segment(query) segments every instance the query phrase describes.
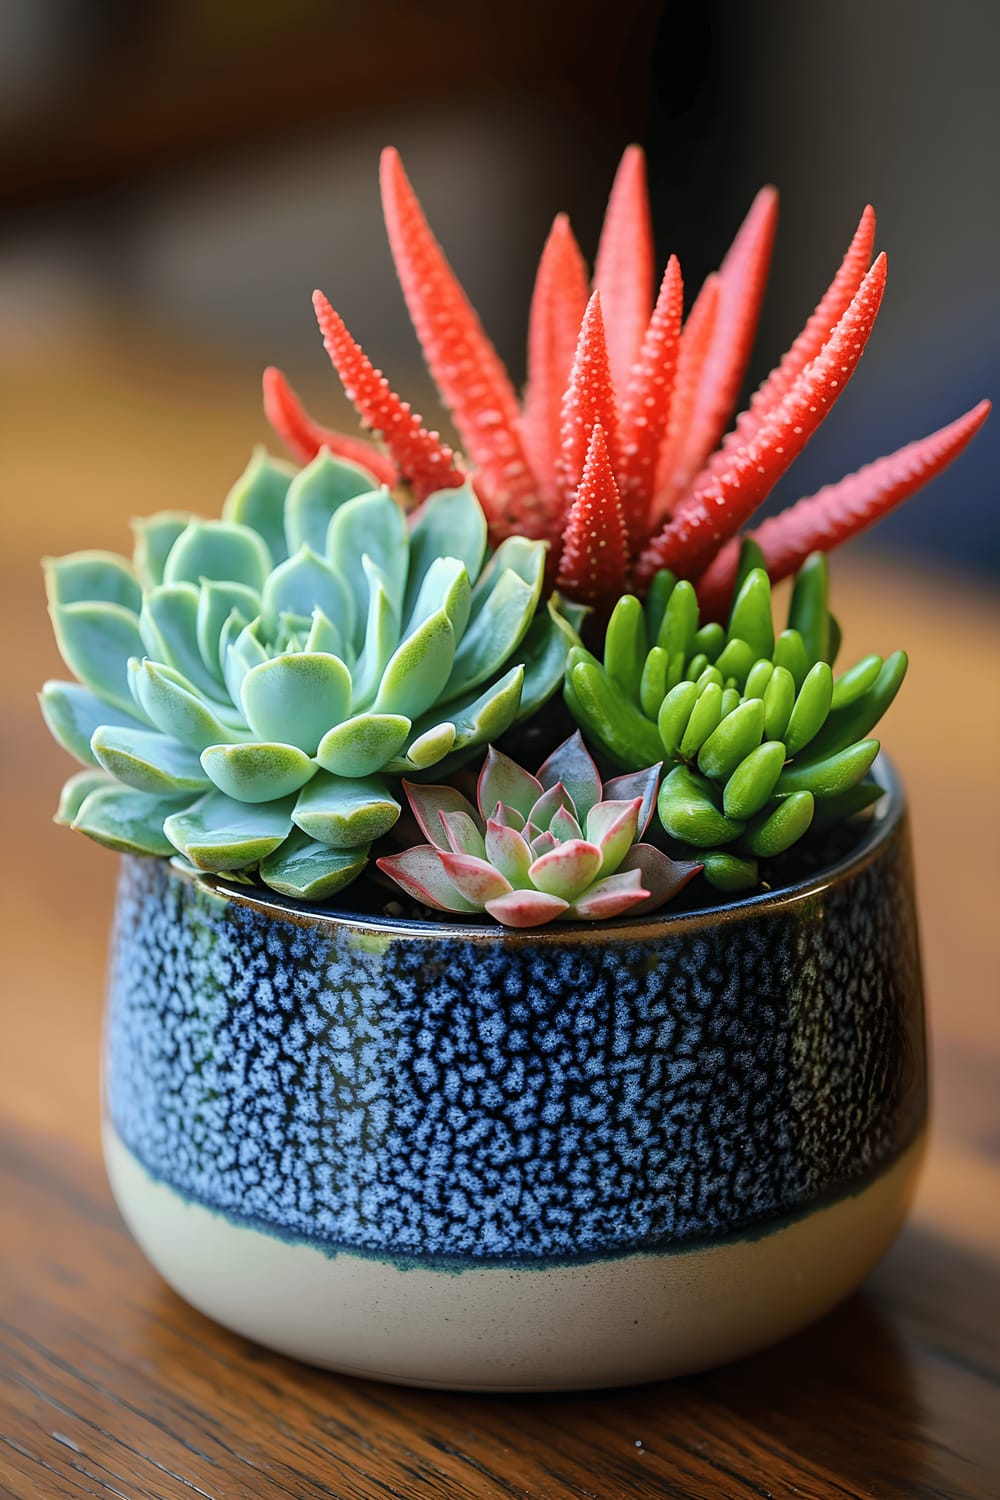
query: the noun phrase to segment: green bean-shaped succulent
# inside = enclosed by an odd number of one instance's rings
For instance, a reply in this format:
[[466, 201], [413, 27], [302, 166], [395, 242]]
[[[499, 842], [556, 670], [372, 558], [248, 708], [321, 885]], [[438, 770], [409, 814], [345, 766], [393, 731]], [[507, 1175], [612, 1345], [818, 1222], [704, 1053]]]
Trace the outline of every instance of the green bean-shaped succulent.
[[818, 552], [808, 559], [795, 580], [786, 630], [775, 635], [769, 579], [753, 543], [746, 543], [728, 625], [700, 623], [695, 589], [666, 571], [659, 573], [643, 606], [635, 596], [622, 597], [609, 620], [602, 662], [581, 646], [569, 652], [565, 684], [566, 703], [589, 740], [624, 770], [636, 769], [662, 758], [670, 766], [659, 793], [658, 812], [667, 835], [703, 861], [706, 878], [719, 889], [734, 891], [751, 887], [759, 881], [758, 861], [783, 853], [812, 827], [827, 826], [872, 804], [881, 791], [868, 774], [880, 745], [870, 734], [902, 685], [907, 655], [868, 656], [835, 678], [833, 670], [841, 635], [829, 608], [827, 560]]
[[468, 484], [432, 495], [410, 519], [368, 472], [324, 452], [298, 473], [259, 454], [227, 497], [221, 521], [165, 512], [137, 524], [135, 559], [90, 551], [47, 562], [49, 604], [59, 647], [78, 682], [47, 682], [41, 694], [43, 715], [57, 740], [88, 768], [69, 782], [56, 817], [115, 849], [161, 855], [179, 853], [201, 870], [252, 872], [277, 891], [318, 900], [351, 882], [364, 866], [370, 844], [395, 822], [400, 811], [392, 780], [469, 754], [536, 710], [558, 687], [575, 634], [552, 603], [539, 610], [545, 568], [545, 544], [511, 537], [488, 558], [485, 516]]

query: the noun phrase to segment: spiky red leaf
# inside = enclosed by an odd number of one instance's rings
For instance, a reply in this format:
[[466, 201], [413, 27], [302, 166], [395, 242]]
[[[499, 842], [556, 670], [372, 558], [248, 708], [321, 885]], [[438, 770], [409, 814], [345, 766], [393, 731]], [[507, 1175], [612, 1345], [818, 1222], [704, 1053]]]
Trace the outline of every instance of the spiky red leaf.
[[[829, 551], [862, 532], [937, 476], [959, 455], [986, 421], [992, 404], [985, 400], [952, 423], [873, 462], [764, 521], [752, 535], [763, 551], [769, 575], [775, 582], [797, 571], [813, 550]], [[738, 565], [739, 539], [734, 538], [722, 551], [698, 583], [699, 600], [706, 618], [719, 617], [729, 605]]]
[[669, 421], [677, 367], [683, 304], [683, 283], [678, 259], [672, 255], [665, 270], [656, 304], [625, 392], [621, 420], [621, 449], [618, 477], [630, 540], [636, 551], [649, 537], [658, 456]]
[[305, 410], [283, 373], [275, 367], [267, 367], [262, 375], [265, 413], [276, 433], [299, 461], [307, 465], [325, 447], [334, 455], [358, 464], [367, 469], [380, 483], [392, 486], [398, 482], [399, 476], [395, 464], [368, 442], [327, 428], [314, 421]]
[[538, 269], [530, 309], [528, 343], [528, 376], [521, 430], [530, 466], [537, 480], [540, 499], [550, 513], [557, 505], [559, 496], [558, 467], [561, 449], [561, 412], [580, 329], [588, 299], [587, 269], [565, 213], [557, 216], [544, 246]]
[[760, 189], [719, 269], [720, 286], [718, 311], [708, 353], [701, 370], [698, 387], [685, 438], [675, 465], [674, 481], [678, 494], [686, 489], [721, 439], [734, 412], [751, 353], [765, 291], [777, 221], [778, 194], [772, 186]]
[[536, 489], [519, 433], [519, 403], [508, 376], [467, 297], [433, 235], [394, 148], [382, 152], [380, 174], [383, 207], [390, 244], [404, 296], [429, 369], [442, 398], [451, 413], [469, 458], [476, 464], [489, 518], [506, 513], [511, 520], [536, 507]]
[[834, 279], [786, 354], [754, 394], [747, 410], [739, 415], [733, 431], [726, 436], [720, 449], [711, 457], [705, 471], [693, 482], [694, 490], [709, 473], [721, 472], [733, 451], [749, 442], [770, 411], [774, 410], [800, 373], [819, 353], [859, 288], [871, 263], [876, 224], [874, 209], [869, 205], [865, 210]]
[[646, 584], [658, 569], [667, 566], [685, 577], [698, 577], [708, 566], [723, 544], [736, 533], [764, 499], [832, 408], [858, 364], [877, 314], [885, 284], [886, 262], [884, 254], [876, 260], [820, 355], [802, 372], [775, 411], [747, 446], [734, 452], [726, 472], [711, 477], [692, 499], [692, 504], [667, 525], [644, 552], [637, 568], [638, 582]]
[[612, 470], [616, 469], [619, 449], [619, 422], [614, 388], [609, 365], [600, 293], [594, 292], [588, 303], [580, 329], [569, 381], [563, 402], [561, 418], [561, 451], [559, 467], [560, 488], [564, 506], [572, 505], [582, 478], [593, 430], [598, 423], [602, 428]]
[[656, 465], [654, 493], [648, 516], [650, 528], [671, 514], [683, 487], [682, 457], [704, 366], [713, 336], [719, 306], [720, 284], [718, 273], [712, 273], [705, 280], [684, 323], [680, 337], [672, 397], [666, 433], [662, 438]]
[[652, 307], [654, 275], [654, 254], [644, 152], [639, 145], [630, 145], [623, 154], [611, 190], [601, 232], [595, 264], [594, 285], [603, 299], [611, 371], [618, 390], [624, 390], [639, 352]]
[[326, 350], [343, 383], [345, 391], [366, 426], [380, 434], [403, 477], [409, 481], [419, 500], [436, 490], [461, 485], [465, 478], [452, 451], [437, 434], [424, 428], [418, 416], [393, 392], [384, 376], [371, 363], [323, 294], [317, 290], [312, 299]]
[[629, 557], [627, 535], [620, 494], [615, 479], [603, 428], [598, 422], [593, 428], [583, 473], [567, 522], [558, 576], [558, 589], [569, 598], [606, 611], [625, 591]]

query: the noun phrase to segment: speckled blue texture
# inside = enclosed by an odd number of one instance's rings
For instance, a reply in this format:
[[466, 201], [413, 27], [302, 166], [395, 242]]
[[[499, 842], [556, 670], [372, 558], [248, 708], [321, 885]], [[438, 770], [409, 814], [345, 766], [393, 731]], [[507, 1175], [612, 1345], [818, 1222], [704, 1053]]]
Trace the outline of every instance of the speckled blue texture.
[[120, 1138], [154, 1176], [232, 1219], [321, 1245], [397, 1258], [528, 1264], [682, 1246], [751, 1231], [863, 1185], [914, 1139], [926, 1107], [919, 966], [905, 830], [897, 829], [868, 863], [834, 885], [779, 904], [745, 904], [730, 921], [655, 918], [629, 927], [473, 939], [418, 925], [377, 928], [244, 905], [147, 858], [122, 862], [106, 1036], [106, 1107]]

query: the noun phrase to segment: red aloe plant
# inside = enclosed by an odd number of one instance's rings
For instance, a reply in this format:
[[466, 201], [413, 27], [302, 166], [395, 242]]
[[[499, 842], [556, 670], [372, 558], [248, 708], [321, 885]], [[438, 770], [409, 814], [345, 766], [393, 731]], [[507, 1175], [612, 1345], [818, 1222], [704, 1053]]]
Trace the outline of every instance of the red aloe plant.
[[[508, 375], [436, 242], [394, 150], [383, 155], [382, 184], [387, 226], [400, 280], [429, 367], [456, 425], [495, 543], [516, 532], [550, 541], [549, 575], [566, 595], [605, 612], [629, 586], [642, 591], [663, 565], [692, 580], [717, 612], [734, 575], [735, 538], [827, 414], [855, 370], [874, 323], [886, 278], [884, 256], [872, 263], [875, 214], [867, 207], [836, 275], [789, 351], [733, 423], [734, 408], [756, 330], [776, 224], [777, 196], [770, 187], [759, 193], [718, 273], [708, 278], [681, 328], [681, 270], [672, 259], [652, 311], [652, 243], [644, 161], [639, 147], [628, 148], [615, 179], [598, 250], [594, 296], [587, 301], [586, 270], [566, 219], [559, 215], [547, 239], [532, 300], [527, 395], [521, 410]], [[987, 402], [956, 422], [799, 503], [755, 533], [775, 574], [793, 570], [809, 552], [845, 541], [946, 467], [986, 418]], [[328, 352], [366, 425], [380, 433], [389, 456], [381, 461], [420, 497], [464, 480], [464, 465], [398, 398], [360, 350], [324, 297], [315, 301]], [[312, 423], [278, 372], [272, 372], [266, 402], [275, 427], [300, 458], [324, 444], [344, 456], [358, 456], [344, 438]]]

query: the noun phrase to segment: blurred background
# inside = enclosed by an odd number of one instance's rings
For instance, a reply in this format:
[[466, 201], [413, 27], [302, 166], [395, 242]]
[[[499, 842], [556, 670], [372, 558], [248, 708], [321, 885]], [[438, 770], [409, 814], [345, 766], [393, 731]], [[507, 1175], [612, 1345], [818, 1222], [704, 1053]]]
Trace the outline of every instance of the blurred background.
[[[793, 499], [950, 419], [998, 387], [1000, 208], [996, 184], [1000, 7], [992, 0], [819, 0], [806, 6], [789, 0], [541, 0], [480, 4], [472, 0], [285, 0], [280, 6], [217, 0], [2, 0], [0, 7], [0, 366], [8, 514], [29, 496], [48, 506], [54, 489], [128, 491], [129, 508], [146, 509], [149, 475], [172, 475], [171, 502], [214, 512], [250, 441], [267, 436], [259, 405], [259, 370], [280, 363], [323, 418], [351, 423], [315, 332], [308, 296], [320, 285], [394, 384], [437, 420], [391, 265], [377, 202], [378, 149], [396, 143], [438, 235], [517, 379], [523, 376], [526, 315], [534, 267], [553, 212], [568, 209], [584, 250], [592, 254], [611, 176], [623, 145], [635, 138], [648, 147], [659, 257], [679, 253], [690, 295], [721, 258], [757, 186], [772, 180], [782, 191], [782, 214], [768, 300], [750, 379], [756, 384], [789, 344], [833, 272], [867, 199], [875, 204], [891, 277], [879, 325], [859, 375], [775, 500]], [[1000, 426], [994, 419], [953, 471], [878, 530], [876, 545], [987, 573], [1000, 568], [1000, 512], [994, 500]], [[53, 547], [83, 542], [62, 527]]]

